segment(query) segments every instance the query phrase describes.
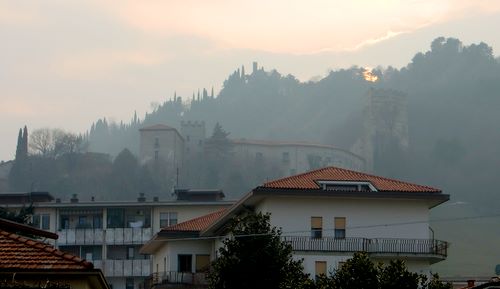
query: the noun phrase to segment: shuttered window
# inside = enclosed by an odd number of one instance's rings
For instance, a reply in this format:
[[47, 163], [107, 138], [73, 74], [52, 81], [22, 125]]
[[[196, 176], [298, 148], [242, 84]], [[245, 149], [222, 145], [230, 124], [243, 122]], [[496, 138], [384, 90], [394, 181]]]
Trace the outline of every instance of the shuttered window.
[[311, 237], [314, 238], [322, 238], [322, 228], [323, 226], [322, 221], [322, 217], [311, 217]]
[[318, 276], [322, 275], [326, 275], [327, 267], [326, 261], [316, 261], [315, 264], [315, 275]]
[[196, 255], [196, 265], [195, 263], [196, 268], [196, 272], [207, 272], [209, 268], [210, 260], [210, 256], [208, 255]]
[[335, 238], [345, 238], [346, 236], [346, 218], [344, 217], [335, 217], [334, 221], [335, 229]]

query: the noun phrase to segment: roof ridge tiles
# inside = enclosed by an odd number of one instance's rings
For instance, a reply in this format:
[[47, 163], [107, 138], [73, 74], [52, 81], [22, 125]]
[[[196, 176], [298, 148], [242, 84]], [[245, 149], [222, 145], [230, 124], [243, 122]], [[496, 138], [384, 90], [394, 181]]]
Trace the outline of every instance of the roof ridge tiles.
[[409, 182], [371, 174], [337, 167], [330, 166], [294, 175], [267, 182], [257, 188], [293, 189], [319, 189], [318, 180], [347, 181], [367, 181], [371, 183], [380, 191], [391, 191], [414, 192], [441, 192], [441, 190], [428, 186], [415, 184]]

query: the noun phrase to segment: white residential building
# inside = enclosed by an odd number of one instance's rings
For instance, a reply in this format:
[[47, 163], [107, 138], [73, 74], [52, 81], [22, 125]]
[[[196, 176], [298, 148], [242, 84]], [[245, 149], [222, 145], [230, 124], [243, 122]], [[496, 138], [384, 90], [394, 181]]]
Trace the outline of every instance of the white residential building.
[[54, 201], [48, 193], [0, 193], [1, 206], [14, 210], [34, 202], [34, 214], [33, 221], [35, 226], [41, 229], [56, 233], [59, 237], [56, 241], [52, 241], [53, 245], [62, 250], [92, 262], [96, 268], [101, 269], [109, 284], [115, 289], [138, 289], [143, 282], [153, 271], [152, 261], [149, 255], [143, 255], [139, 253], [139, 248], [152, 238], [162, 227], [167, 227], [182, 222], [228, 207], [235, 203], [230, 201], [224, 201], [222, 192], [218, 190], [177, 190], [177, 200], [160, 200], [156, 197], [148, 200], [142, 195], [135, 201], [83, 201], [78, 199], [76, 195], [68, 202]]
[[410, 270], [428, 275], [432, 263], [444, 260], [447, 255], [447, 242], [435, 240], [429, 225], [429, 215], [430, 209], [448, 200], [449, 196], [437, 189], [334, 167], [329, 167], [269, 182], [248, 193], [234, 205], [228, 209], [219, 211], [163, 229], [154, 238], [141, 248], [141, 252], [153, 255], [153, 283], [170, 282], [203, 283], [204, 270], [210, 260], [216, 258], [216, 253], [227, 233], [228, 220], [236, 216], [251, 211], [271, 214], [270, 221], [272, 226], [281, 227], [283, 239], [292, 245], [294, 252], [294, 258], [303, 259], [304, 270], [312, 276], [333, 271], [357, 251], [366, 251], [373, 260], [384, 261], [397, 258], [405, 260]]

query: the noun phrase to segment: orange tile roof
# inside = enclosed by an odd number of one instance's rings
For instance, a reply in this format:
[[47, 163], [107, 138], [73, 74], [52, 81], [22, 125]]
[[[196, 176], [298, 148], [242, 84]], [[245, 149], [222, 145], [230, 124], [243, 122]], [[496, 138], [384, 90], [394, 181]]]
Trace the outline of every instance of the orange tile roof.
[[93, 269], [93, 264], [78, 257], [61, 251], [48, 244], [17, 235], [0, 229], [0, 269], [41, 270], [86, 270]]
[[328, 167], [304, 173], [284, 178], [264, 183], [260, 188], [283, 189], [305, 189], [309, 190], [316, 189], [320, 189], [320, 185], [316, 181], [347, 181], [370, 182], [378, 191], [385, 192], [441, 192], [441, 190], [427, 186], [424, 186], [387, 178], [335, 167]]
[[221, 209], [221, 210], [196, 218], [167, 227], [160, 230], [163, 232], [197, 232], [201, 231], [205, 229], [226, 212], [226, 209]]

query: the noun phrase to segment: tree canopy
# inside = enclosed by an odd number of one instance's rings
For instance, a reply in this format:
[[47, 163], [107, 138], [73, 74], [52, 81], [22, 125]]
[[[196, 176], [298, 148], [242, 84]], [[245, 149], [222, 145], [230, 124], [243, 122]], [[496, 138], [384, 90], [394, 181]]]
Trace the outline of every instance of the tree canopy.
[[292, 248], [290, 244], [281, 241], [281, 230], [270, 226], [270, 215], [260, 213], [256, 214], [250, 213], [244, 216], [233, 219], [230, 229], [230, 234], [234, 237], [224, 240], [224, 245], [219, 251], [219, 256], [212, 264], [212, 269], [208, 276], [210, 289], [233, 288], [249, 289], [260, 288], [301, 288], [310, 282], [308, 276], [303, 273], [302, 261], [292, 259]]

